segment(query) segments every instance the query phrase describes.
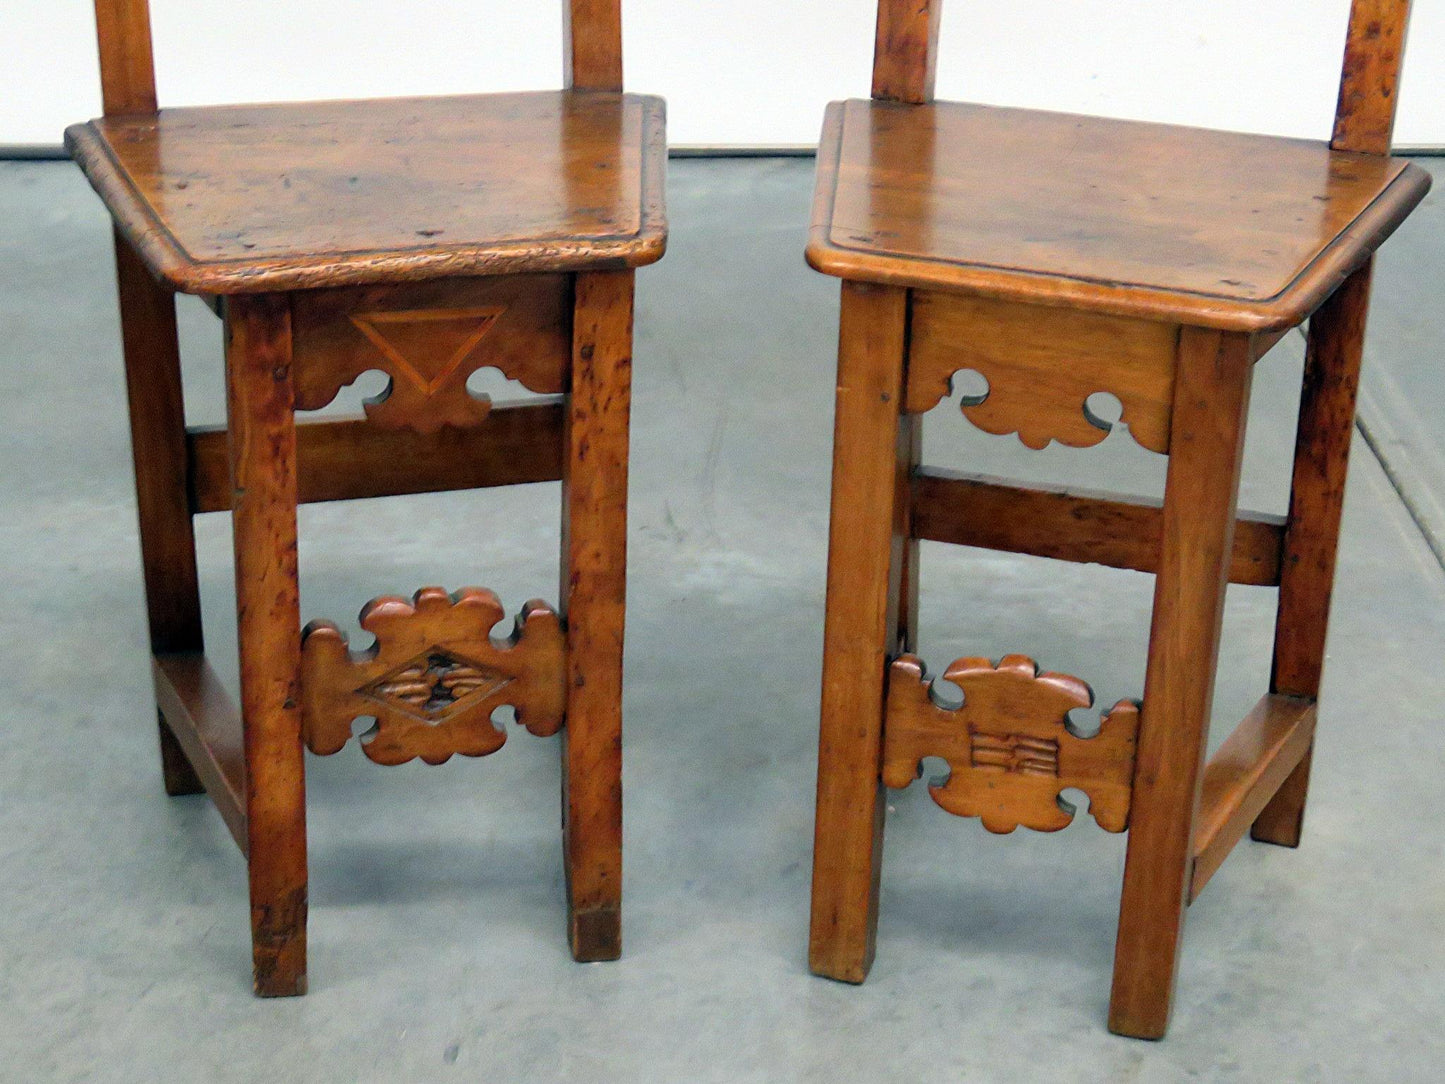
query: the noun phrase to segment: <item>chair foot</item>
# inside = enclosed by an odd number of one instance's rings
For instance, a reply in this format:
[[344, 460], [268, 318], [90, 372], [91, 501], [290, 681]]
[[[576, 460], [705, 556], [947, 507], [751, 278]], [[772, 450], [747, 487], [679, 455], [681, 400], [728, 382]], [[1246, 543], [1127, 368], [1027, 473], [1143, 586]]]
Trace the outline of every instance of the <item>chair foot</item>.
[[164, 787], [167, 795], [174, 797], [204, 793], [204, 786], [163, 715], [158, 710], [157, 717]]
[[854, 955], [848, 959], [840, 959], [840, 954], [834, 946], [817, 946], [810, 951], [809, 968], [813, 975], [852, 985], [860, 985], [866, 981], [874, 959], [874, 946], [870, 942], [861, 956]]
[[604, 907], [585, 911], [574, 911], [569, 916], [569, 943], [573, 957], [578, 962], [599, 962], [615, 960], [621, 956], [621, 913], [618, 907]]
[[1116, 1014], [1112, 1007], [1107, 1025], [1111, 1033], [1128, 1038], [1156, 1041], [1163, 1040], [1167, 1031], [1169, 1013], [1167, 1000], [1162, 1003], [1157, 1012], [1149, 1012], [1138, 1018], [1123, 1012]]
[[1312, 748], [1294, 769], [1252, 825], [1251, 838], [1259, 842], [1296, 849], [1301, 841], [1302, 829], [1309, 784]]
[[257, 997], [287, 997], [304, 995], [307, 989], [306, 966], [307, 934], [307, 889], [303, 885], [270, 904], [252, 903], [252, 930], [254, 977], [254, 991]]

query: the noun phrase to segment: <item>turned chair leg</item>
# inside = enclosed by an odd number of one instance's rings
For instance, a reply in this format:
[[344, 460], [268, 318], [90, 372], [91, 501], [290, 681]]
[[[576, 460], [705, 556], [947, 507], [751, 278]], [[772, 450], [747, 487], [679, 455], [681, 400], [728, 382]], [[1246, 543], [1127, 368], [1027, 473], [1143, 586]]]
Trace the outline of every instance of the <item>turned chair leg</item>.
[[1252, 345], [1248, 336], [1185, 328], [1180, 341], [1163, 520], [1163, 543], [1157, 579], [1135, 773], [1109, 1021], [1111, 1031], [1141, 1038], [1162, 1038], [1169, 1021], [1193, 855], [1193, 841], [1232, 545], [1252, 361]]
[[[1339, 534], [1370, 291], [1372, 262], [1353, 273], [1311, 319], [1280, 583], [1272, 688], [1275, 693], [1312, 699], [1319, 696]], [[1254, 823], [1251, 834], [1255, 840], [1293, 847], [1299, 844], [1309, 782], [1311, 753], [1307, 753]]]
[[845, 282], [842, 291], [826, 607], [809, 963], [818, 975], [855, 983], [864, 981], [874, 954], [883, 830], [884, 792], [880, 778], [886, 667], [900, 636], [900, 626], [912, 622], [917, 600], [900, 607], [907, 540], [908, 478], [916, 441], [914, 421], [901, 416], [907, 296], [905, 289]]
[[[115, 235], [115, 252], [142, 560], [152, 654], [202, 652], [203, 645], [194, 533], [187, 492], [187, 456], [179, 354], [174, 299], [149, 273], [119, 231]], [[174, 796], [204, 792], [204, 787], [162, 714], [157, 712], [165, 793]]]
[[632, 271], [577, 274], [575, 284], [573, 361], [567, 402], [563, 489], [561, 606], [567, 623], [567, 703], [563, 744], [563, 837], [570, 947], [577, 961], [615, 960], [621, 953], [622, 810], [622, 677], [625, 609], [627, 499], [633, 300]]
[[282, 294], [232, 297], [227, 304], [227, 401], [233, 497], [233, 523], [246, 778], [247, 827], [255, 992], [261, 996], [287, 996], [305, 993], [307, 890], [304, 770], [299, 702], [300, 628], [297, 576], [296, 459], [289, 299]]

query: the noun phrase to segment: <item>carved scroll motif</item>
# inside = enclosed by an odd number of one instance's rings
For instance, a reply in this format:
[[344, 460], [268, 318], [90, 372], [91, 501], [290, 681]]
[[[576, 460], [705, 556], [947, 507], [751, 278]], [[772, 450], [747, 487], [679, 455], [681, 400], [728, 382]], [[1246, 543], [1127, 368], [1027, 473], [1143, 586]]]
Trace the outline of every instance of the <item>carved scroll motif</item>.
[[470, 427], [482, 424], [490, 410], [490, 398], [469, 392], [466, 380], [480, 368], [494, 367], [538, 394], [563, 392], [570, 355], [570, 320], [565, 282], [558, 276], [512, 276], [495, 280], [458, 280], [400, 287], [355, 288], [298, 293], [293, 304], [297, 410], [318, 410], [368, 370], [382, 370], [391, 378], [385, 391], [363, 403], [368, 418], [379, 426], [433, 432], [445, 426]]
[[1162, 454], [1168, 452], [1178, 327], [1141, 320], [919, 291], [912, 302], [906, 411], [926, 413], [952, 392], [954, 374], [974, 370], [987, 380], [987, 391], [960, 399], [961, 412], [978, 428], [996, 435], [1016, 434], [1027, 447], [1041, 450], [1054, 440], [1073, 447], [1089, 447], [1104, 441], [1113, 426], [1090, 411], [1088, 399], [1101, 391], [1115, 396], [1123, 407], [1120, 418], [1139, 445]]
[[968, 658], [955, 661], [942, 676], [963, 690], [964, 704], [952, 709], [936, 705], [920, 659], [906, 654], [891, 665], [888, 690], [882, 779], [888, 787], [904, 788], [919, 776], [923, 757], [941, 757], [952, 769], [946, 781], [929, 785], [930, 794], [940, 807], [958, 816], [980, 817], [988, 831], [1007, 834], [1021, 825], [1040, 831], [1059, 831], [1072, 821], [1076, 810], [1059, 796], [1065, 788], [1076, 788], [1089, 795], [1091, 816], [1107, 831], [1122, 832], [1128, 825], [1139, 711], [1137, 703], [1125, 699], [1104, 715], [1099, 733], [1087, 739], [1077, 736], [1066, 717], [1069, 710], [1092, 707], [1093, 693], [1083, 681], [1067, 675], [1039, 672], [1035, 662], [1022, 654], [1007, 656], [996, 666], [986, 659]]
[[373, 645], [362, 651], [350, 651], [346, 637], [332, 622], [312, 621], [302, 635], [302, 723], [305, 742], [312, 752], [325, 756], [339, 751], [352, 736], [352, 722], [359, 717], [374, 717], [377, 725], [361, 740], [365, 756], [380, 764], [400, 764], [418, 757], [431, 764], [443, 763], [453, 755], [484, 756], [503, 746], [507, 734], [491, 723], [492, 712], [501, 705], [514, 706], [517, 720], [538, 737], [556, 733], [562, 724], [565, 707], [565, 639], [557, 613], [539, 601], [526, 603], [509, 638], [494, 640], [490, 632], [504, 617], [503, 607], [491, 591], [469, 587], [451, 596], [440, 587], [419, 590], [411, 601], [391, 595], [374, 600], [361, 612], [361, 627], [376, 637]]

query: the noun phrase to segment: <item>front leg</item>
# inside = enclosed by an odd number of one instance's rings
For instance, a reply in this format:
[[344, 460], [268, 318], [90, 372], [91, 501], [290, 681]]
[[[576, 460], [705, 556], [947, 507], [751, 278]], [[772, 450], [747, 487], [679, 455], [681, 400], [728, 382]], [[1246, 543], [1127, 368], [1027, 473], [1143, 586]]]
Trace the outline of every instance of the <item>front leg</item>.
[[901, 636], [899, 612], [915, 613], [913, 602], [900, 606], [907, 539], [907, 479], [915, 451], [915, 424], [902, 413], [907, 290], [845, 281], [842, 291], [825, 623], [809, 962], [813, 973], [858, 984], [865, 978], [874, 954], [883, 835], [884, 793], [880, 778], [886, 669]]
[[622, 680], [626, 577], [627, 497], [633, 301], [633, 271], [580, 273], [575, 281], [574, 338], [564, 453], [561, 597], [567, 624], [567, 683], [562, 796], [564, 860], [567, 883], [569, 943], [578, 961], [616, 960], [621, 950], [622, 806]]
[[302, 995], [306, 987], [307, 870], [304, 772], [299, 701], [300, 627], [297, 575], [296, 469], [290, 299], [285, 295], [236, 296], [228, 300], [226, 365], [242, 708], [246, 770], [247, 829], [255, 992], [260, 996]]
[[1169, 1021], [1193, 855], [1193, 837], [1210, 717], [1223, 610], [1229, 570], [1253, 356], [1250, 337], [1185, 327], [1181, 334], [1170, 432], [1169, 461], [1163, 516], [1163, 543], [1156, 581], [1147, 671], [1137, 752], [1109, 1022], [1113, 1032], [1141, 1038], [1162, 1038]]

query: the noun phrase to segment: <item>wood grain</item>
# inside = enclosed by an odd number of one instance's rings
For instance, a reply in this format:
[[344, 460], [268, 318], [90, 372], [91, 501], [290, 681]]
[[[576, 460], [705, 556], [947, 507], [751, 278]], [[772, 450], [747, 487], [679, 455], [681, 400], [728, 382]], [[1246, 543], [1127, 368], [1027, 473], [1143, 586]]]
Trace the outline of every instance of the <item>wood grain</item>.
[[942, 0], [879, 0], [876, 24], [872, 95], [875, 99], [912, 103], [932, 101], [934, 93]]
[[1249, 337], [1186, 328], [1181, 339], [1164, 510], [1164, 541], [1156, 585], [1109, 1018], [1111, 1031], [1140, 1038], [1162, 1038], [1170, 1016], [1193, 850], [1194, 824], [1211, 709], [1247, 414], [1252, 358]]
[[1267, 694], [1235, 729], [1206, 766], [1202, 780], [1200, 806], [1195, 829], [1194, 860], [1190, 881], [1190, 901], [1194, 901], [1249, 827], [1311, 747], [1317, 713], [1313, 701]]
[[[1162, 505], [1157, 502], [1078, 489], [1017, 487], [1000, 479], [923, 467], [913, 475], [913, 534], [926, 540], [1147, 572], [1157, 572], [1163, 537]], [[1229, 569], [1231, 583], [1270, 586], [1279, 584], [1285, 519], [1275, 515], [1244, 513], [1237, 520]]]
[[909, 482], [921, 468], [923, 418], [915, 414], [900, 417], [898, 467], [903, 486], [900, 530], [903, 536], [900, 558], [901, 565], [897, 620], [897, 649], [904, 652], [916, 651], [918, 644], [918, 624], [921, 584], [920, 536], [914, 526], [915, 490]]
[[148, 0], [95, 0], [94, 7], [98, 40], [103, 109], [106, 116], [152, 113], [157, 105]]
[[[1322, 678], [1339, 536], [1371, 288], [1372, 264], [1367, 263], [1315, 314], [1310, 323], [1284, 549], [1270, 691], [1284, 696], [1317, 698]], [[1291, 847], [1299, 845], [1308, 790], [1311, 756], [1309, 751], [1262, 813], [1251, 831], [1254, 839]]]
[[573, 358], [567, 403], [563, 482], [562, 595], [568, 634], [567, 718], [563, 746], [563, 839], [568, 898], [569, 940], [576, 960], [617, 959], [621, 950], [622, 807], [622, 698], [626, 584], [628, 455], [632, 359], [633, 277], [631, 272], [580, 274], [576, 281]]
[[1387, 155], [1390, 150], [1397, 108], [1399, 80], [1403, 63], [1411, 0], [1354, 0], [1351, 9], [1340, 88], [1331, 146], [1338, 150]]
[[1139, 706], [1126, 699], [1104, 714], [1098, 733], [1086, 739], [1071, 730], [1068, 712], [1093, 706], [1094, 696], [1088, 684], [1068, 675], [1040, 672], [1036, 662], [1023, 655], [1008, 655], [996, 664], [985, 658], [956, 659], [941, 676], [964, 694], [961, 707], [941, 707], [933, 698], [933, 688], [918, 657], [906, 655], [894, 661], [889, 671], [882, 774], [885, 786], [904, 788], [919, 776], [923, 757], [941, 757], [951, 768], [946, 780], [929, 784], [930, 795], [940, 807], [957, 816], [979, 817], [988, 832], [1010, 833], [1022, 825], [1038, 831], [1057, 832], [1071, 823], [1077, 810], [1060, 798], [1063, 790], [1076, 787], [1090, 797], [1089, 814], [1108, 832], [1122, 832], [1128, 827]]
[[906, 467], [912, 432], [901, 424], [907, 298], [904, 290], [845, 282], [842, 287], [824, 648], [809, 961], [814, 973], [849, 982], [863, 982], [874, 955], [883, 828], [884, 792], [880, 779], [886, 667], [896, 647], [903, 552], [907, 528]]
[[1167, 453], [1179, 328], [1165, 323], [931, 291], [910, 291], [910, 332], [905, 409], [911, 413], [928, 411], [951, 392], [952, 378], [959, 370], [973, 370], [988, 380], [987, 393], [963, 400], [962, 413], [978, 428], [997, 435], [1016, 434], [1026, 446], [1040, 450], [1053, 440], [1079, 448], [1102, 443], [1112, 427], [1091, 414], [1085, 401], [1096, 392], [1108, 392], [1122, 403], [1121, 420], [1138, 443], [1154, 452]]
[[478, 279], [440, 280], [425, 283], [304, 291], [293, 297], [293, 347], [296, 360], [296, 409], [319, 410], [366, 371], [380, 369], [391, 377], [387, 389], [364, 403], [365, 415], [378, 426], [432, 433], [444, 427], [471, 428], [487, 421], [491, 399], [468, 392], [467, 379], [480, 368], [495, 368], [533, 392], [560, 394], [564, 389], [571, 348], [571, 283], [566, 275], [513, 275]]
[[[303, 421], [297, 424], [298, 500], [307, 503], [554, 481], [562, 477], [563, 408], [560, 398], [494, 405], [483, 426], [469, 429], [445, 428], [429, 433], [378, 429], [363, 417]], [[230, 510], [232, 501], [225, 427], [198, 427], [188, 431], [191, 509], [198, 513]]]
[[304, 772], [300, 712], [300, 624], [297, 579], [296, 477], [289, 303], [285, 296], [263, 295], [232, 300], [227, 307], [227, 410], [232, 465], [235, 568], [247, 791], [246, 798], [255, 991], [260, 996], [287, 996], [305, 993], [307, 888]]
[[563, 0], [564, 87], [577, 90], [621, 92], [623, 85], [621, 0]]
[[508, 637], [491, 636], [506, 612], [492, 591], [467, 587], [451, 596], [441, 587], [421, 588], [411, 600], [391, 595], [373, 600], [361, 610], [360, 625], [375, 641], [360, 651], [349, 650], [347, 636], [330, 621], [311, 621], [301, 636], [302, 736], [311, 752], [326, 756], [340, 751], [351, 739], [354, 719], [371, 716], [376, 724], [362, 740], [362, 752], [375, 763], [395, 766], [418, 758], [435, 766], [456, 755], [485, 756], [503, 747], [508, 733], [492, 724], [491, 714], [504, 704], [514, 707], [517, 721], [537, 736], [551, 736], [562, 726], [565, 701], [565, 638], [557, 614], [540, 601], [527, 602]]
[[921, 105], [855, 100], [831, 105], [825, 124], [808, 260], [815, 269], [832, 275], [1238, 331], [1261, 331], [1299, 324], [1401, 222], [1429, 188], [1428, 174], [1403, 160], [1335, 151], [1322, 143], [959, 103]]
[[[1373, 252], [1424, 197], [1430, 177], [1389, 152], [1409, 0], [1354, 0], [1332, 144], [932, 100], [941, 3], [879, 0], [872, 101], [834, 102], [824, 118], [807, 257], [813, 268], [844, 279], [810, 959], [816, 973], [861, 982], [872, 960], [883, 821], [877, 788], [879, 669], [889, 653], [916, 640], [918, 538], [1153, 571], [1157, 576], [1145, 698], [1128, 818], [1131, 827], [1110, 1011], [1112, 1031], [1161, 1038], [1168, 1024], [1185, 910], [1253, 818], [1256, 839], [1299, 842]], [[1050, 803], [1064, 755], [1060, 724], [980, 730], [978, 695], [951, 712], [934, 700], [915, 658], [897, 660], [889, 695], [903, 705], [884, 724], [888, 780], [905, 784], [928, 753], [942, 753], [954, 774], [934, 796], [955, 811], [990, 816], [997, 831], [1022, 823], [1056, 829], [1065, 815]], [[1027, 446], [1097, 444], [1108, 427], [1083, 407], [1097, 390], [1117, 396], [1136, 440], [1171, 457], [1164, 507], [1109, 495], [1026, 488], [919, 466], [920, 415], [950, 393], [952, 374], [967, 368], [987, 378], [988, 394], [963, 399], [963, 412], [989, 433], [1017, 433]], [[1290, 517], [1237, 516], [1236, 505], [1251, 364], [1312, 316]], [[1281, 585], [1272, 690], [1207, 770], [1203, 766], [1227, 581]], [[1000, 669], [1039, 682], [1028, 659], [1007, 660], [998, 669], [974, 659], [963, 668], [998, 683]], [[899, 350], [908, 354], [904, 420], [887, 405]], [[1002, 717], [1039, 698], [1017, 690], [987, 706]], [[1044, 685], [1075, 703], [1086, 686], [1054, 674]], [[913, 294], [906, 318], [892, 313]]]
[[201, 652], [160, 654], [152, 658], [157, 701], [161, 712], [169, 721], [177, 743], [198, 776], [244, 856], [250, 848], [247, 827], [246, 778], [241, 717], [227, 691]]
[[[568, 608], [567, 646], [556, 614], [530, 603], [511, 647], [491, 639], [471, 593], [438, 607], [437, 590], [374, 602], [362, 622], [379, 636], [374, 651], [350, 652], [335, 626], [314, 626], [308, 638], [311, 739], [319, 749], [342, 745], [363, 706], [382, 719], [365, 751], [382, 762], [488, 751], [503, 739], [485, 718], [495, 704], [512, 703], [537, 731], [567, 725], [563, 803], [570, 938], [578, 959], [610, 959], [620, 952], [621, 828], [621, 690], [633, 269], [663, 255], [664, 103], [622, 92], [621, 0], [565, 0], [564, 92], [157, 110], [147, 0], [95, 0], [106, 117], [67, 130], [67, 145], [114, 218], [144, 556], [167, 788], [173, 794], [208, 788], [249, 858], [256, 993], [272, 997], [305, 992], [307, 885], [296, 535], [296, 503], [550, 480], [564, 481], [563, 605]], [[233, 511], [242, 698], [239, 715], [230, 709], [202, 654], [191, 515]], [[228, 424], [223, 428], [184, 429], [172, 291], [196, 293], [226, 322]], [[392, 383], [359, 417], [295, 426], [294, 411], [319, 408], [369, 369], [386, 371]], [[548, 398], [497, 407], [465, 390], [469, 374], [489, 365]], [[486, 725], [457, 736], [462, 715]]]
[[667, 239], [661, 189], [665, 155], [663, 102], [650, 97], [599, 93], [540, 92], [519, 94], [167, 109], [153, 115], [106, 118], [67, 129], [67, 146], [153, 273], [181, 292], [234, 294], [453, 277], [639, 266], [660, 259]]
[[[121, 235], [114, 237], [117, 282], [143, 574], [152, 652], [198, 652], [204, 650], [193, 527], [187, 497], [187, 452], [174, 297], [155, 282]], [[162, 710], [157, 710], [164, 790], [173, 796], [201, 793], [205, 788]]]

